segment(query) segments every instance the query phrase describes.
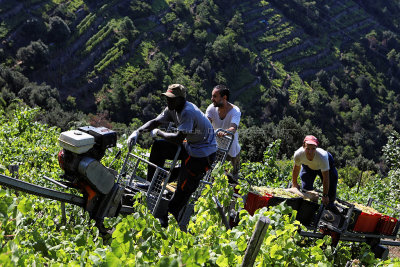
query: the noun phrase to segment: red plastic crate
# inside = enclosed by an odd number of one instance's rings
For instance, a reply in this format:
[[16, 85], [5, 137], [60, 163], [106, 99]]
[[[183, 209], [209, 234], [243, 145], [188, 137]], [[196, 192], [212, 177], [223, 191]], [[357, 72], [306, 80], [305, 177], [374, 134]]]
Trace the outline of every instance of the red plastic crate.
[[382, 216], [382, 214], [378, 213], [372, 214], [361, 212], [361, 214], [359, 215], [356, 223], [353, 230], [357, 232], [370, 233], [375, 232], [377, 225], [379, 221]]
[[377, 225], [376, 231], [379, 233], [386, 235], [392, 235], [393, 233], [393, 231], [396, 225], [398, 220], [395, 218], [386, 215], [382, 215]]
[[246, 210], [250, 213], [248, 214], [254, 215], [254, 212], [258, 209], [268, 206], [268, 201], [274, 196], [270, 194], [265, 194], [264, 196], [251, 192], [249, 192], [247, 196], [246, 202], [244, 208]]

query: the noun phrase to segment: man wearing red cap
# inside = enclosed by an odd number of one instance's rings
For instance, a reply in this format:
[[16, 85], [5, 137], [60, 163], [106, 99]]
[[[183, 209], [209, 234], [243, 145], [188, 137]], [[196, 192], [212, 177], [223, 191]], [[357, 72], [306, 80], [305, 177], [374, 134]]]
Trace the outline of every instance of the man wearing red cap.
[[324, 205], [331, 209], [335, 209], [334, 202], [336, 198], [336, 193], [338, 178], [338, 174], [334, 164], [334, 159], [330, 153], [318, 147], [319, 143], [317, 138], [312, 135], [308, 135], [304, 138], [303, 145], [294, 154], [294, 165], [292, 175], [292, 187], [299, 188], [298, 179], [299, 173], [302, 183], [302, 189], [309, 190], [313, 190], [313, 184], [317, 175], [318, 175], [322, 178], [323, 186], [323, 192], [322, 201]]
[[[177, 189], [169, 203], [168, 210], [178, 221], [179, 212], [187, 203], [191, 195], [198, 187], [201, 179], [214, 161], [217, 149], [217, 144], [213, 128], [207, 117], [192, 103], [186, 100], [186, 88], [180, 84], [171, 84], [163, 95], [166, 96], [167, 106], [162, 113], [158, 115], [155, 119], [149, 121], [132, 133], [129, 137], [127, 142], [130, 146], [135, 143], [139, 133], [150, 131], [152, 137], [158, 136], [163, 139], [155, 140], [150, 153], [149, 161], [163, 168], [166, 159], [173, 159], [176, 153], [178, 146], [181, 146], [181, 151], [178, 158], [182, 161], [178, 177]], [[177, 132], [172, 133], [163, 131], [156, 127], [173, 122], [177, 128]], [[168, 226], [168, 215], [167, 211], [166, 214], [159, 218], [161, 225], [165, 227]], [[147, 176], [147, 180], [150, 182], [156, 169], [149, 165]]]

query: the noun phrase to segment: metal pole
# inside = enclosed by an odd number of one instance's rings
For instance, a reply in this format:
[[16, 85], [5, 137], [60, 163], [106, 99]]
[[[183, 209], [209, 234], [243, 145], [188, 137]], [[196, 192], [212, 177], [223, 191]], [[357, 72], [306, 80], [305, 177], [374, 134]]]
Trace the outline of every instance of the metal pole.
[[65, 189], [66, 189], [69, 187], [53, 179], [46, 176], [44, 176], [42, 177], [49, 181]]
[[61, 210], [62, 214], [61, 223], [64, 224], [66, 223], [66, 215], [65, 206], [65, 202], [61, 202]]
[[9, 172], [11, 173], [12, 177], [16, 177], [14, 178], [19, 179], [19, 165], [15, 164], [11, 164], [13, 165], [9, 165], [8, 168]]
[[[19, 165], [15, 164], [13, 164], [8, 166], [8, 169], [11, 174], [11, 176], [17, 179], [19, 179]], [[17, 190], [14, 192], [17, 197], [19, 196], [19, 192]]]
[[262, 243], [266, 234], [267, 229], [270, 223], [270, 219], [264, 216], [261, 216], [258, 221], [252, 236], [249, 242], [244, 256], [243, 261], [241, 266], [244, 267], [253, 266], [259, 251]]
[[214, 196], [212, 197], [217, 206], [217, 209], [222, 219], [222, 221], [224, 224], [226, 228], [226, 229], [230, 229], [230, 226], [224, 213], [224, 212], [223, 208], [218, 199], [216, 196]]

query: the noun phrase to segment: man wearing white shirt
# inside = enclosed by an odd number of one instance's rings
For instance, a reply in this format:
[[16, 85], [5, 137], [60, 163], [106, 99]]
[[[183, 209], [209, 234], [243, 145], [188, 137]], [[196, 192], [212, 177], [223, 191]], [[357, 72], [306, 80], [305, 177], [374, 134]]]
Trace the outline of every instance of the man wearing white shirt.
[[302, 188], [306, 190], [313, 190], [313, 184], [317, 175], [322, 178], [323, 186], [323, 190], [322, 203], [333, 210], [335, 209], [334, 202], [336, 198], [336, 194], [338, 178], [338, 174], [334, 164], [334, 159], [330, 153], [318, 147], [319, 143], [317, 137], [308, 134], [303, 141], [303, 146], [298, 149], [294, 154], [294, 165], [292, 173], [292, 187], [299, 188], [298, 182], [297, 182], [299, 174], [302, 182]]
[[[234, 139], [231, 147], [226, 158], [231, 161], [233, 169], [232, 172], [232, 177], [235, 183], [238, 178], [240, 167], [240, 146], [238, 140], [238, 134], [237, 130], [240, 122], [241, 113], [238, 107], [229, 102], [230, 91], [226, 86], [222, 85], [218, 85], [213, 88], [211, 100], [212, 100], [212, 104], [210, 104], [206, 111], [206, 115], [211, 122], [213, 127], [215, 130], [219, 128], [232, 132], [234, 135]], [[218, 134], [222, 135], [225, 133], [221, 132]]]

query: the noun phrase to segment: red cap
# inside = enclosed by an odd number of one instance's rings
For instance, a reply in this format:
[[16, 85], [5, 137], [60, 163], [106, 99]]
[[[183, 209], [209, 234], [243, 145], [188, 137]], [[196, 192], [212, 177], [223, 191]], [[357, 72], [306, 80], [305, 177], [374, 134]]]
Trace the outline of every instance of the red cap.
[[312, 144], [313, 145], [318, 146], [318, 140], [315, 136], [311, 135], [307, 135], [304, 139], [304, 143], [308, 144]]

